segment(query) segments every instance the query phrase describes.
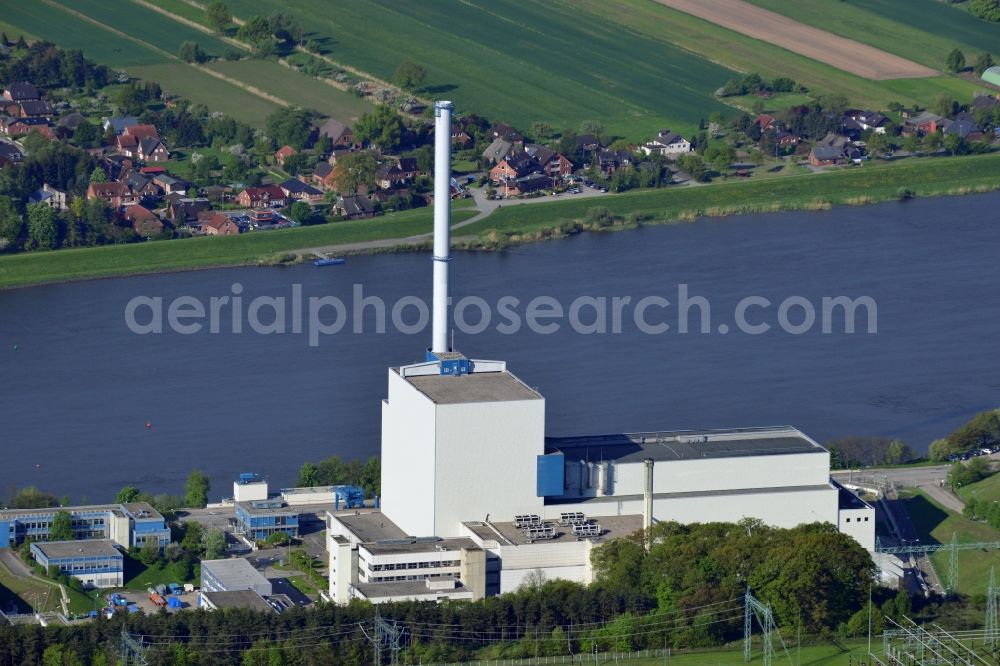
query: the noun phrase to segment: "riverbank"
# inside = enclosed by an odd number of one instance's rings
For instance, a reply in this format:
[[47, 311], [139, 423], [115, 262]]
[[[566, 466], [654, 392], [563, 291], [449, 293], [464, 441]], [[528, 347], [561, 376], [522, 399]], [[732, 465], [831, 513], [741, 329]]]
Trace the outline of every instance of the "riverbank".
[[[501, 207], [486, 217], [461, 227], [455, 246], [470, 249], [500, 249], [515, 244], [565, 236], [583, 230], [617, 230], [645, 224], [690, 221], [698, 218], [785, 210], [826, 209], [836, 205], [859, 205], [902, 198], [966, 194], [1000, 189], [1000, 153], [978, 156], [921, 158], [815, 174], [639, 191], [593, 199], [546, 199], [527, 205]], [[432, 228], [432, 209], [425, 208], [369, 219], [228, 237], [200, 238], [0, 256], [0, 289], [85, 279], [242, 265], [274, 264], [277, 256], [286, 253], [304, 254], [316, 247], [338, 255], [386, 251], [423, 244]], [[457, 226], [477, 215], [475, 211], [458, 205], [452, 216]], [[608, 213], [594, 216], [594, 208], [605, 209]]]

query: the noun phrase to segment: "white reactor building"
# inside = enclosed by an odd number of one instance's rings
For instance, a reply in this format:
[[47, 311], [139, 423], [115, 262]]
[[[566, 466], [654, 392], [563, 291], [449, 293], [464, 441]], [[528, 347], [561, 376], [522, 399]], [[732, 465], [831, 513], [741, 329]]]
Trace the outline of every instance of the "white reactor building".
[[830, 522], [872, 552], [875, 546], [875, 510], [830, 478], [830, 452], [800, 431], [790, 426], [697, 431], [629, 433], [552, 438], [545, 437], [545, 398], [512, 373], [504, 361], [469, 359], [446, 345], [449, 252], [450, 102], [435, 104], [436, 128], [433, 345], [423, 362], [388, 369], [388, 397], [382, 402], [382, 491], [380, 512], [329, 512], [327, 518], [331, 599], [341, 603], [360, 597], [376, 602], [403, 599], [473, 599], [517, 589], [529, 575], [591, 582], [590, 550], [611, 538], [630, 535], [657, 522], [733, 522], [750, 517], [781, 528], [814, 522]]

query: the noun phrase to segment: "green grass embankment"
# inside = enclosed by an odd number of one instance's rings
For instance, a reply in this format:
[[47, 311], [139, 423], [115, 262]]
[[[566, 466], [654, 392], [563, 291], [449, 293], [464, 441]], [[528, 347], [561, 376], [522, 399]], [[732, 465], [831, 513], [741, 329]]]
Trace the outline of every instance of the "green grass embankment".
[[798, 175], [765, 180], [717, 183], [708, 185], [637, 191], [598, 200], [566, 200], [548, 205], [526, 205], [505, 207], [489, 217], [462, 229], [461, 234], [479, 234], [485, 247], [556, 237], [583, 228], [589, 209], [599, 205], [623, 219], [633, 215], [647, 222], [671, 222], [692, 220], [697, 218], [789, 210], [818, 210], [841, 204], [858, 205], [898, 199], [901, 189], [907, 189], [917, 197], [992, 191], [1000, 188], [1000, 153], [979, 156], [928, 158], [913, 158], [893, 163], [844, 168], [831, 173]]

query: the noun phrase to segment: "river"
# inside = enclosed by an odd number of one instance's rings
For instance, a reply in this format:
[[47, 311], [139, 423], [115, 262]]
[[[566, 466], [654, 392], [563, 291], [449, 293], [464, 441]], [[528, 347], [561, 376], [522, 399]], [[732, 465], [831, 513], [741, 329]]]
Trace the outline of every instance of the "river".
[[[546, 396], [548, 429], [551, 435], [782, 424], [796, 425], [819, 441], [855, 434], [899, 437], [920, 451], [980, 410], [1000, 406], [1000, 292], [997, 271], [1000, 248], [1000, 193], [810, 212], [751, 215], [648, 228], [618, 234], [583, 234], [571, 239], [523, 246], [506, 253], [457, 254], [451, 266], [454, 296], [479, 295], [492, 304], [505, 295], [525, 301], [548, 295], [567, 305], [578, 297], [662, 296], [676, 303], [679, 283], [711, 304], [711, 333], [701, 333], [696, 308], [690, 333], [642, 334], [626, 313], [622, 333], [582, 335], [565, 323], [553, 334], [498, 332], [494, 325], [480, 335], [457, 333], [456, 346], [470, 357], [504, 359], [515, 373]], [[258, 296], [288, 296], [297, 282], [306, 298], [331, 294], [349, 303], [354, 283], [391, 304], [406, 295], [429, 297], [432, 271], [426, 253], [351, 257], [345, 266], [223, 269], [94, 281], [0, 292], [0, 494], [28, 484], [80, 501], [107, 501], [128, 482], [150, 492], [181, 492], [186, 474], [196, 466], [212, 476], [212, 498], [231, 495], [231, 480], [242, 471], [263, 472], [275, 486], [290, 485], [301, 462], [327, 456], [364, 457], [377, 453], [387, 366], [420, 360], [431, 334], [375, 333], [373, 310], [363, 321], [370, 333], [324, 335], [311, 347], [308, 334], [236, 334], [224, 320], [219, 332], [134, 334], [125, 323], [125, 306], [136, 296], [208, 299], [232, 294], [238, 282], [245, 303]], [[803, 335], [778, 331], [774, 309], [786, 298], [797, 295], [813, 303], [838, 295], [871, 297], [877, 305], [877, 333], [869, 335], [864, 315], [851, 335], [834, 319], [834, 333], [824, 335], [819, 323]], [[766, 334], [752, 335], [734, 330], [734, 307], [747, 296], [765, 296], [775, 307], [748, 310], [748, 319], [774, 325]], [[647, 320], [670, 322], [670, 308], [648, 308]], [[721, 335], [716, 324], [729, 322], [731, 331]]]

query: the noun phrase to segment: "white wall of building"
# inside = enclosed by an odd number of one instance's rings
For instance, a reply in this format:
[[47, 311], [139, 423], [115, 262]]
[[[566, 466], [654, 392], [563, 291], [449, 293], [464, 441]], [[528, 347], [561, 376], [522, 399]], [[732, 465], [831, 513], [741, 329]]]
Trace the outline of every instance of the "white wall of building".
[[[828, 484], [823, 488], [794, 491], [754, 492], [731, 492], [716, 494], [698, 494], [669, 497], [654, 497], [653, 518], [655, 522], [676, 521], [681, 523], [736, 522], [745, 518], [756, 518], [776, 527], [789, 528], [805, 523], [820, 522], [838, 523], [837, 489]], [[626, 500], [607, 500], [545, 506], [545, 519], [558, 519], [561, 512], [581, 511], [589, 517], [599, 518], [603, 516], [643, 514], [643, 499], [640, 497]]]
[[268, 483], [265, 481], [257, 481], [257, 482], [242, 484], [234, 481], [234, 501], [239, 502], [264, 500], [268, 499]]
[[406, 533], [416, 536], [434, 535], [435, 437], [435, 404], [391, 368], [388, 373], [388, 397], [382, 404], [382, 444], [381, 510]]
[[839, 531], [851, 536], [870, 552], [874, 551], [875, 545], [875, 511], [872, 506], [858, 509], [840, 509], [837, 526]]
[[351, 588], [357, 568], [351, 543], [344, 539], [335, 539], [328, 534], [327, 540], [329, 553], [329, 596], [335, 603], [342, 604], [348, 603], [351, 597]]
[[543, 502], [537, 495], [537, 479], [536, 456], [544, 453], [544, 399], [459, 404], [438, 406], [437, 428], [435, 534], [445, 537], [460, 536], [462, 521], [483, 520], [489, 513], [494, 520], [512, 520], [517, 513], [541, 513]]

